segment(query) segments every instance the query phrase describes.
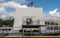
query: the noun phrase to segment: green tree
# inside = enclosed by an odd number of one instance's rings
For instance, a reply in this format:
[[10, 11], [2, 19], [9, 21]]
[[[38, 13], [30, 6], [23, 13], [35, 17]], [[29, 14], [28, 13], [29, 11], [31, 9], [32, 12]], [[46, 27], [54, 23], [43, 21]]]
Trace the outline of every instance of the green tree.
[[9, 27], [13, 27], [14, 21], [14, 19], [10, 20], [4, 20], [0, 19], [0, 27], [4, 24], [9, 25]]

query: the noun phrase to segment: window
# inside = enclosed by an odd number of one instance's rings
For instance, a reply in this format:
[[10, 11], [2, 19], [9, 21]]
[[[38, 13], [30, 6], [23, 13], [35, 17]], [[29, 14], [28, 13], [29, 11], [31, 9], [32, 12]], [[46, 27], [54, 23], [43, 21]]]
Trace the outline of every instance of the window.
[[27, 18], [26, 20], [26, 24], [32, 24], [32, 18]]
[[53, 27], [47, 27], [48, 30], [53, 30]]
[[58, 30], [58, 26], [54, 26], [54, 30]]

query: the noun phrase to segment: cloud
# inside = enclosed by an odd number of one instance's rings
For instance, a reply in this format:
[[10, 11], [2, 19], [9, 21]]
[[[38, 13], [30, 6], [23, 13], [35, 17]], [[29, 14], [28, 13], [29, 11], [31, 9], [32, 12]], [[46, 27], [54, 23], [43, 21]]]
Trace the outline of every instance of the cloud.
[[58, 12], [58, 9], [53, 9], [55, 10], [50, 11], [46, 14], [44, 14], [44, 16], [49, 17], [58, 17], [60, 14], [60, 12]]
[[25, 0], [12, 0], [12, 1], [20, 4], [23, 4], [27, 1]]
[[48, 14], [45, 14], [44, 20], [47, 21], [53, 21], [59, 24], [60, 24], [60, 12], [57, 11], [60, 9], [55, 9], [51, 11], [50, 10]]
[[8, 13], [4, 7], [0, 7], [0, 18], [4, 20], [6, 20], [10, 18], [10, 17], [13, 18], [13, 13]]
[[1, 13], [4, 9], [5, 12], [5, 8], [4, 7], [0, 7], [0, 11]]
[[0, 3], [10, 2], [11, 1], [16, 2], [21, 4], [25, 2], [25, 0], [0, 0]]
[[29, 8], [25, 5], [21, 5], [18, 3], [14, 2], [10, 1], [12, 2], [2, 3], [1, 6], [9, 6], [15, 8]]
[[49, 14], [52, 16], [59, 16], [58, 9], [54, 9], [53, 11], [49, 11]]
[[58, 12], [58, 9], [55, 9], [51, 11], [50, 10], [48, 14], [45, 14], [45, 18], [49, 19], [53, 19], [59, 17], [60, 17], [60, 12]]
[[[9, 2], [7, 2], [0, 4], [0, 18], [4, 20], [4, 19], [8, 19], [8, 17], [12, 17], [13, 15], [13, 13], [9, 13], [7, 12], [5, 7], [9, 7], [16, 8], [29, 8], [25, 5], [21, 5], [15, 2], [11, 1]], [[8, 8], [8, 10], [9, 10], [9, 9]], [[10, 11], [11, 11], [11, 10], [10, 9]]]

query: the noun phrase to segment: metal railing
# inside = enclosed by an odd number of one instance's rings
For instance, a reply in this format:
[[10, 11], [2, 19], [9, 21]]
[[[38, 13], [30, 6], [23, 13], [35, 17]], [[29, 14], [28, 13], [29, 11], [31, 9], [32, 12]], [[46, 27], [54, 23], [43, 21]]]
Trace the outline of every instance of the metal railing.
[[[22, 35], [25, 36], [25, 35], [34, 36], [36, 35], [36, 36], [40, 36], [40, 35], [51, 35], [54, 34], [54, 35], [57, 34], [57, 35], [60, 35], [60, 25], [40, 26], [39, 28], [30, 28], [29, 30], [28, 28], [22, 28], [22, 27], [0, 27], [0, 36], [16, 36], [17, 35], [17, 36], [22, 36]], [[57, 28], [56, 29], [54, 29], [55, 28], [55, 26], [57, 26]], [[51, 29], [48, 29], [49, 27], [52, 27]], [[14, 30], [14, 28], [17, 28], [17, 30]], [[24, 31], [21, 30], [23, 29]], [[11, 29], [10, 31], [9, 29]], [[19, 31], [18, 29], [20, 29]], [[45, 28], [43, 29], [43, 28]], [[53, 28], [53, 29], [52, 29]], [[27, 29], [28, 29], [28, 30]], [[30, 34], [30, 35], [29, 35]]]

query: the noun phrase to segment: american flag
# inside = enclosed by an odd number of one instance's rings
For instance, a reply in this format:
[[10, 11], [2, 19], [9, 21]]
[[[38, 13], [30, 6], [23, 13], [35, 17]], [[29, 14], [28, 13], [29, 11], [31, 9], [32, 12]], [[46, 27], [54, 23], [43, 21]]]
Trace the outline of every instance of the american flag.
[[29, 3], [26, 5], [29, 7], [33, 7], [33, 2]]

